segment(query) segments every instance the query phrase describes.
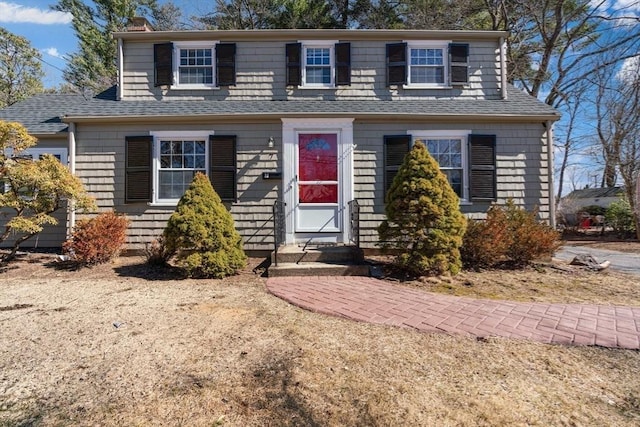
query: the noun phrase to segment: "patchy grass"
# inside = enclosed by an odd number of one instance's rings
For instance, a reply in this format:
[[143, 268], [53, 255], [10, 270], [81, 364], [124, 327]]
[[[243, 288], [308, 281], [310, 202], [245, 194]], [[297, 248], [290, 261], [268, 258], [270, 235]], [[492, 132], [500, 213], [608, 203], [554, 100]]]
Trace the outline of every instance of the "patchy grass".
[[[627, 305], [640, 306], [640, 277], [608, 270], [598, 272], [560, 262], [540, 262], [520, 270], [500, 269], [489, 269], [478, 272], [472, 271], [464, 271], [454, 277], [424, 277], [413, 280], [406, 280], [392, 270], [389, 264], [390, 257], [377, 256], [370, 259], [384, 265], [390, 280], [399, 280], [405, 285], [419, 288], [427, 291], [459, 296], [531, 302], [602, 304], [609, 305]], [[624, 241], [605, 239], [595, 240], [587, 237], [566, 242], [569, 244], [636, 253], [640, 253], [640, 242], [633, 240]]]
[[580, 267], [565, 265], [544, 264], [540, 263], [522, 270], [487, 270], [479, 272], [465, 271], [453, 277], [434, 277], [404, 282], [404, 284], [420, 288], [427, 291], [469, 297], [534, 302], [603, 304], [640, 306], [640, 277], [609, 271], [593, 272]]
[[[25, 307], [0, 313], [0, 425], [78, 425], [307, 426], [382, 425], [605, 425], [632, 426], [640, 424], [640, 402], [636, 394], [640, 387], [640, 352], [589, 347], [569, 347], [495, 338], [479, 340], [442, 334], [424, 334], [409, 330], [347, 321], [300, 310], [264, 292], [264, 280], [250, 271], [225, 280], [180, 280], [173, 272], [154, 270], [151, 281], [143, 278], [148, 270], [135, 259], [120, 259], [114, 264], [77, 271], [56, 270], [22, 260], [0, 276], [0, 299], [3, 307]], [[530, 270], [514, 276], [513, 286], [525, 295], [527, 286], [539, 288], [555, 272]], [[576, 286], [593, 286], [576, 276]], [[500, 272], [507, 283], [509, 272]]]

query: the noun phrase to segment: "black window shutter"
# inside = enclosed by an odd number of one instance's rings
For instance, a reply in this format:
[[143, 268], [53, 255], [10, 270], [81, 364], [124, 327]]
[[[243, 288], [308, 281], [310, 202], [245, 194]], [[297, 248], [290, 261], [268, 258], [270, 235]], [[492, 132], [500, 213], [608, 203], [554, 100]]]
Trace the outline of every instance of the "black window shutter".
[[301, 43], [291, 43], [286, 45], [286, 82], [287, 86], [298, 86], [302, 84], [302, 60], [301, 62], [302, 47]]
[[154, 44], [154, 83], [155, 87], [162, 86], [169, 86], [173, 84], [173, 43], [164, 43], [160, 44]]
[[210, 143], [209, 150], [210, 154], [209, 175], [210, 180], [215, 190], [223, 201], [235, 201], [237, 198], [237, 189], [236, 142], [236, 136], [230, 135], [211, 135], [209, 139]]
[[470, 196], [471, 200], [482, 201], [491, 201], [496, 200], [497, 196], [496, 173], [496, 135], [473, 135], [469, 135], [470, 179]]
[[387, 80], [387, 86], [394, 85], [407, 84], [407, 43], [394, 43], [386, 45]]
[[449, 46], [450, 70], [451, 82], [453, 84], [465, 84], [469, 82], [468, 71], [469, 44], [451, 43]]
[[236, 43], [221, 43], [216, 45], [216, 82], [218, 86], [230, 86], [236, 84], [235, 59], [236, 49]]
[[343, 43], [337, 43], [335, 46], [336, 81], [336, 85], [351, 85], [351, 54], [350, 43], [345, 42]]
[[409, 152], [412, 138], [411, 135], [397, 135], [393, 136], [384, 136], [384, 187], [385, 197], [400, 167], [404, 161], [405, 156]]
[[153, 136], [128, 136], [125, 140], [125, 203], [147, 202], [151, 202], [151, 192], [152, 172], [151, 168], [152, 160], [152, 150]]

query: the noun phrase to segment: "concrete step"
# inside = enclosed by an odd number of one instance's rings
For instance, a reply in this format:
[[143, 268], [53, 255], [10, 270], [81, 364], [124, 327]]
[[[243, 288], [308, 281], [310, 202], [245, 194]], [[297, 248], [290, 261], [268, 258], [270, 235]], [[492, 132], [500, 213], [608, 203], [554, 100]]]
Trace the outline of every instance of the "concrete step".
[[[360, 263], [363, 259], [363, 253], [361, 249], [354, 246], [340, 246], [300, 247], [296, 245], [290, 245], [279, 248], [277, 255], [277, 263], [306, 263], [313, 262], [342, 263]], [[271, 256], [272, 265], [276, 263], [275, 255], [274, 251]]]
[[268, 277], [274, 277], [297, 276], [370, 276], [370, 269], [369, 265], [363, 264], [352, 264], [324, 262], [307, 262], [303, 263], [283, 262], [279, 261], [278, 265], [272, 264], [268, 269]]

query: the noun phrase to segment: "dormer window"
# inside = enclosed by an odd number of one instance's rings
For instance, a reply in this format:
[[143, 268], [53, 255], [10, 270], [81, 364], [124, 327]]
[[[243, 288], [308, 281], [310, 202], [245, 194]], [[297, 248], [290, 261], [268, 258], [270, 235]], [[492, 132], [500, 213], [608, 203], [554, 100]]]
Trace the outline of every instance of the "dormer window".
[[409, 47], [410, 56], [409, 67], [409, 85], [441, 86], [446, 84], [447, 80], [445, 62], [446, 49], [446, 45], [435, 45], [413, 46]]
[[333, 86], [333, 46], [305, 46], [304, 48], [305, 64], [303, 71], [303, 86], [320, 86], [329, 87]]
[[296, 86], [302, 88], [333, 88], [340, 85], [351, 85], [350, 43], [339, 43], [323, 40], [325, 41], [308, 41], [286, 44], [287, 86]]
[[203, 46], [191, 45], [186, 46], [176, 45], [177, 61], [176, 86], [192, 85], [198, 87], [214, 87], [214, 47], [208, 44]]
[[467, 85], [469, 81], [469, 45], [464, 43], [449, 43], [445, 41], [413, 41], [409, 42], [387, 44], [386, 49], [387, 71], [387, 86], [398, 85], [408, 89], [417, 88], [446, 88], [452, 86]]
[[235, 43], [218, 43], [210, 41], [191, 41], [193, 42], [165, 43], [154, 45], [154, 57], [155, 69], [154, 82], [155, 86], [167, 86], [173, 89], [208, 89], [226, 86], [235, 85], [235, 59], [236, 47]]

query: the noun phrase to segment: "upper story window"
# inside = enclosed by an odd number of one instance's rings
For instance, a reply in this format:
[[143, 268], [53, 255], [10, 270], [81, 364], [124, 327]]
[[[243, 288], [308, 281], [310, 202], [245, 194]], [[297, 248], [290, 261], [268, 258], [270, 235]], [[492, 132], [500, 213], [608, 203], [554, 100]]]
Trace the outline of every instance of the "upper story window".
[[387, 75], [387, 86], [394, 85], [402, 85], [407, 88], [444, 88], [454, 85], [463, 85], [468, 83], [468, 60], [469, 48], [468, 44], [441, 42], [425, 42], [397, 43], [387, 44], [386, 49]]
[[235, 85], [235, 61], [236, 45], [232, 43], [217, 43], [209, 41], [196, 41], [192, 42], [154, 44], [154, 86], [169, 86], [173, 89], [209, 89], [224, 86]]
[[439, 86], [447, 84], [445, 63], [446, 45], [444, 46], [431, 46], [409, 47], [410, 56], [409, 67], [409, 76], [408, 85], [432, 85]]
[[189, 46], [181, 47], [180, 45], [176, 45], [177, 58], [178, 62], [177, 67], [176, 86], [180, 86], [189, 85], [211, 87], [214, 85], [214, 49], [210, 46], [201, 46], [203, 47]]
[[350, 43], [338, 43], [330, 41], [307, 41], [296, 43], [286, 44], [287, 85], [305, 88], [332, 88], [338, 85], [350, 85], [351, 66], [350, 59]]
[[303, 85], [333, 86], [333, 68], [333, 47], [320, 47], [304, 46], [305, 66], [303, 69]]

